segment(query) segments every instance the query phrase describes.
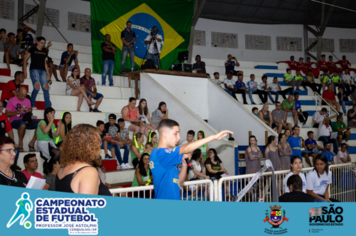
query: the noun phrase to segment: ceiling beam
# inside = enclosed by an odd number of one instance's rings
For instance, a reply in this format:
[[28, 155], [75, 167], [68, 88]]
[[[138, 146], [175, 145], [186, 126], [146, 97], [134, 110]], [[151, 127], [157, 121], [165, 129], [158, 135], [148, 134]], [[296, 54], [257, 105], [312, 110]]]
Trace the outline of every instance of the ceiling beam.
[[[330, 19], [334, 8], [334, 6], [329, 6], [323, 22], [321, 26], [320, 32], [322, 36], [323, 35]], [[333, 0], [331, 4], [334, 5], [336, 4], [338, 0]]]
[[[192, 22], [192, 24], [193, 28], [196, 24], [207, 1], [208, 0], [195, 0], [196, 4], [198, 4], [196, 11], [194, 14]], [[198, 3], [199, 1], [199, 5]]]

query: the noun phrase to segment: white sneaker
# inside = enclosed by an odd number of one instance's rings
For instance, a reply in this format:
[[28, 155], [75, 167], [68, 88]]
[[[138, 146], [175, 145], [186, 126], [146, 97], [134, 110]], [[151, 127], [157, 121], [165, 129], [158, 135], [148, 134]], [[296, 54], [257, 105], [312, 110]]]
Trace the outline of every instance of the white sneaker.
[[349, 146], [351, 146], [347, 143], [349, 142], [345, 142], [346, 145]]
[[124, 164], [126, 165], [127, 169], [130, 169], [135, 168], [128, 163]]
[[127, 169], [127, 168], [125, 163], [122, 163], [121, 165], [121, 169]]

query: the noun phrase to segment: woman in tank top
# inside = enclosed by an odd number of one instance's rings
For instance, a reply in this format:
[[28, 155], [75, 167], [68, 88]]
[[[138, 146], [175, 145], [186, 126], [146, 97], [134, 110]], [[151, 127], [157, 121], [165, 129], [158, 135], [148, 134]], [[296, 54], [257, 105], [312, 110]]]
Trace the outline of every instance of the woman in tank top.
[[269, 126], [273, 129], [276, 130], [277, 127], [275, 123], [271, 122], [273, 121], [272, 116], [268, 109], [268, 105], [266, 104], [264, 104], [262, 109], [259, 112], [259, 117], [265, 124]]
[[145, 99], [141, 99], [139, 103], [138, 108], [140, 118], [138, 119], [143, 122], [143, 126], [147, 129], [148, 133], [150, 131], [154, 131], [158, 128], [157, 127], [153, 125], [149, 111], [147, 106], [147, 102]]
[[264, 157], [263, 156], [262, 153], [257, 145], [257, 140], [255, 136], [250, 136], [249, 141], [249, 146], [246, 150], [245, 152], [246, 170], [246, 174], [250, 174], [258, 172], [261, 168], [261, 163], [260, 159]]
[[[143, 153], [137, 168], [136, 168], [133, 181], [132, 183], [132, 187], [136, 187], [143, 186], [152, 185], [153, 181], [152, 174], [149, 167], [149, 161], [150, 155], [147, 153]], [[152, 194], [150, 194], [151, 190], [146, 190], [144, 191], [134, 192], [135, 197], [139, 196], [141, 198], [153, 198]]]
[[101, 138], [96, 128], [87, 124], [81, 124], [75, 126], [67, 133], [66, 137], [61, 146], [61, 155], [60, 160], [62, 168], [58, 171], [55, 182], [56, 191], [85, 194], [100, 195], [106, 195], [110, 196], [111, 194], [107, 186], [101, 182], [97, 169], [92, 166], [92, 162], [99, 155], [100, 151]]
[[146, 152], [143, 142], [144, 142], [144, 137], [142, 133], [136, 133], [138, 134], [134, 135], [133, 141], [131, 145], [131, 156], [132, 160], [131, 160], [134, 167], [135, 168], [137, 167], [140, 161], [141, 157], [144, 152]]
[[132, 96], [129, 100], [129, 105], [123, 107], [121, 111], [122, 117], [125, 121], [125, 126], [123, 127], [134, 133], [135, 136], [138, 132], [143, 133], [147, 138], [148, 136], [149, 130], [145, 127], [143, 123], [140, 119], [138, 109], [136, 106], [136, 99]]
[[[277, 141], [275, 136], [272, 135], [268, 137], [268, 144], [266, 145], [265, 152], [265, 159], [271, 161], [275, 172], [281, 170], [281, 163], [280, 159], [276, 145]], [[269, 168], [268, 171], [271, 171], [271, 168]]]
[[278, 148], [280, 157], [281, 165], [281, 169], [284, 170], [288, 170], [290, 166], [290, 157], [293, 153], [293, 152], [288, 142], [286, 142], [286, 135], [281, 133], [280, 135], [279, 133], [279, 141]]
[[152, 131], [151, 131], [148, 138], [147, 142], [145, 146], [146, 150], [149, 154], [153, 151], [152, 150], [158, 147], [158, 140], [157, 133]]

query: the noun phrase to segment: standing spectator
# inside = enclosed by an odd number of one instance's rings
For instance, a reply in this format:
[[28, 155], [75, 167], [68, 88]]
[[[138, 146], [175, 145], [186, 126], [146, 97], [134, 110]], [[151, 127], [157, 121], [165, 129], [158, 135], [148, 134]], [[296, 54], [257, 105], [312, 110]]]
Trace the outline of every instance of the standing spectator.
[[158, 107], [152, 114], [152, 124], [156, 127], [158, 127], [159, 123], [164, 119], [168, 119], [168, 110], [165, 102], [160, 102]]
[[313, 92], [317, 92], [317, 93], [321, 94], [321, 91], [322, 85], [318, 84], [315, 83], [314, 76], [312, 72], [312, 70], [308, 70], [306, 76], [304, 77], [304, 81], [302, 82], [302, 86], [307, 90], [306, 86], [310, 87], [311, 88]]
[[33, 90], [31, 96], [31, 103], [32, 107], [35, 107], [35, 103], [37, 95], [40, 89], [40, 85], [41, 85], [45, 102], [45, 108], [52, 107], [49, 94], [49, 88], [47, 79], [50, 79], [49, 74], [46, 58], [48, 56], [47, 51], [45, 47], [46, 39], [43, 37], [37, 37], [37, 45], [30, 48], [27, 53], [24, 60], [23, 67], [24, 77], [27, 78], [27, 60], [31, 57], [30, 71], [30, 75], [32, 82], [33, 86]]
[[27, 46], [26, 47], [27, 52], [31, 46], [32, 48], [34, 41], [34, 40], [32, 36], [29, 32], [31, 31], [31, 28], [29, 26], [25, 25], [23, 28], [23, 37], [26, 41]]
[[[271, 85], [267, 83], [267, 76], [265, 75], [263, 76], [262, 77], [262, 81], [264, 81], [260, 84], [261, 90], [265, 91], [268, 95], [273, 104], [275, 104], [278, 100], [279, 95], [278, 92], [272, 91]], [[275, 100], [273, 100], [273, 98], [271, 94], [277, 95], [275, 96]]]
[[70, 112], [67, 111], [63, 113], [61, 117], [61, 124], [59, 128], [59, 135], [56, 140], [56, 146], [59, 148], [61, 145], [66, 136], [66, 135], [72, 128], [72, 117]]
[[328, 116], [327, 114], [327, 110], [325, 107], [323, 108], [319, 111], [315, 112], [312, 119], [312, 127], [314, 128], [318, 128], [320, 123], [322, 123], [324, 119]]
[[[105, 86], [106, 84], [106, 76], [108, 73], [109, 85], [109, 86], [113, 86], [114, 84], [113, 80], [113, 76], [115, 60], [115, 56], [117, 49], [115, 45], [110, 42], [111, 38], [110, 34], [106, 34], [105, 36], [105, 40], [106, 41], [101, 44], [102, 54], [103, 70], [102, 77], [102, 84], [100, 85]], [[123, 51], [124, 53], [124, 48], [125, 44], [123, 47]], [[125, 61], [125, 58], [123, 58], [123, 61]]]
[[339, 112], [340, 110], [340, 105], [336, 100], [335, 96], [335, 92], [333, 90], [333, 84], [331, 83], [329, 84], [328, 85], [328, 89], [323, 92], [322, 98], [328, 102], [330, 104]]
[[288, 97], [288, 99], [284, 99], [281, 105], [283, 112], [284, 110], [285, 116], [285, 122], [286, 122], [288, 115], [288, 113], [292, 113], [293, 118], [294, 122], [294, 125], [296, 125], [299, 123], [297, 122], [298, 116], [298, 112], [296, 110], [295, 105], [295, 101], [293, 100], [293, 96], [291, 93]]
[[[145, 186], [153, 183], [153, 179], [152, 174], [150, 170], [149, 164], [150, 160], [150, 155], [146, 153], [144, 153], [136, 169], [135, 170], [134, 178], [131, 187], [134, 187]], [[150, 190], [145, 190], [143, 191], [139, 191], [139, 195], [135, 192], [140, 198], [150, 198]]]
[[237, 76], [235, 75], [242, 74], [243, 76], [243, 71], [237, 71], [234, 69], [236, 65], [238, 68], [240, 65], [241, 64], [237, 61], [236, 57], [233, 57], [230, 53], [227, 57], [228, 59], [229, 60], [225, 61], [225, 70], [227, 75], [229, 71], [230, 72], [234, 75]]
[[[152, 32], [145, 38], [145, 44], [148, 44], [147, 59], [147, 60], [151, 59], [156, 68], [159, 69], [159, 64], [160, 58], [161, 48], [163, 44], [162, 37], [158, 32], [159, 31], [157, 26], [155, 26], [152, 28]], [[130, 56], [131, 58], [131, 53]]]
[[327, 144], [326, 142], [324, 146], [324, 150], [321, 154], [325, 155], [326, 159], [327, 157], [328, 162], [328, 166], [335, 164], [334, 159], [334, 155], [331, 151], [330, 153], [331, 148], [331, 144], [329, 141]]
[[141, 133], [137, 133], [134, 137], [134, 139], [131, 145], [131, 161], [133, 165], [134, 168], [137, 168], [137, 166], [139, 163], [142, 156], [146, 151], [143, 143], [144, 141], [144, 135]]
[[180, 145], [182, 145], [193, 141], [195, 136], [195, 132], [193, 130], [189, 130], [187, 133], [187, 135], [186, 139], [181, 142]]
[[223, 82], [224, 84], [225, 89], [224, 90], [234, 98], [237, 100], [235, 93], [236, 89], [235, 85], [233, 79], [232, 81], [233, 76], [232, 72], [228, 71], [227, 74], [227, 78], [225, 78]]
[[335, 62], [333, 62], [333, 56], [330, 55], [329, 57], [329, 61], [327, 62], [326, 63], [327, 66], [329, 70], [329, 73], [333, 73], [336, 69], [337, 72], [341, 72], [343, 71], [342, 69], [337, 67]]
[[4, 45], [7, 41], [8, 43], [8, 37], [6, 33], [6, 30], [3, 28], [1, 28], [0, 31], [0, 51], [3, 52], [4, 50]]
[[24, 81], [24, 73], [21, 71], [16, 71], [14, 77], [16, 79], [8, 81], [2, 89], [1, 97], [1, 101], [4, 102], [5, 107], [9, 99], [15, 96], [17, 96], [19, 89], [19, 88], [23, 86], [21, 85]]
[[303, 167], [303, 163], [302, 159], [298, 156], [294, 156], [290, 158], [289, 163], [289, 169], [292, 171], [288, 173], [283, 180], [283, 185], [284, 191], [285, 193], [289, 193], [290, 191], [289, 187], [287, 183], [289, 178], [294, 175], [298, 175], [301, 178], [302, 182], [302, 189], [300, 189], [304, 192], [306, 192], [306, 179], [304, 173], [301, 172], [301, 171]]
[[348, 110], [347, 114], [348, 126], [354, 128], [356, 127], [356, 104], [354, 104], [352, 109]]
[[128, 53], [130, 54], [131, 64], [131, 71], [134, 71], [134, 64], [135, 52], [135, 48], [134, 44], [136, 39], [135, 34], [135, 32], [131, 30], [132, 21], [127, 21], [126, 26], [126, 27], [121, 33], [121, 38], [123, 42], [122, 55], [121, 67], [122, 73], [125, 73], [125, 61]]
[[278, 126], [274, 123], [273, 122], [272, 116], [268, 109], [268, 105], [266, 104], [264, 104], [262, 109], [259, 112], [259, 118], [267, 125], [273, 129], [276, 129], [277, 127]]
[[[40, 179], [43, 179], [43, 175], [37, 172], [36, 171], [38, 167], [38, 162], [35, 153], [31, 153], [26, 155], [25, 155], [23, 160], [25, 168], [22, 172], [26, 177], [29, 182], [31, 180], [29, 179], [33, 176]], [[43, 190], [48, 190], [50, 186], [48, 185], [50, 184], [46, 184]]]
[[286, 129], [292, 129], [292, 124], [286, 122], [285, 115], [284, 111], [281, 110], [281, 104], [280, 102], [276, 102], [276, 110], [275, 108], [272, 112], [272, 118], [274, 123], [276, 123], [277, 127], [277, 133], [279, 134], [281, 133], [283, 128]]
[[287, 88], [289, 89], [282, 90], [281, 87], [278, 82], [278, 78], [276, 77], [274, 77], [273, 82], [274, 83], [270, 84], [271, 91], [278, 92], [278, 94], [282, 95], [283, 99], [286, 99], [286, 94], [293, 94], [293, 89], [291, 88]]
[[287, 66], [293, 70], [296, 70], [298, 65], [296, 61], [294, 61], [294, 56], [291, 56], [290, 59], [290, 61], [282, 61], [276, 62], [276, 64], [283, 63], [285, 63], [289, 65]]
[[[61, 58], [60, 65], [56, 68], [54, 70], [54, 75], [57, 81], [60, 81], [58, 80], [57, 71], [55, 70], [59, 70], [60, 74], [60, 75], [62, 78], [63, 82], [66, 82], [67, 73], [68, 71], [72, 71], [76, 66], [80, 72], [80, 68], [78, 62], [78, 51], [73, 50], [73, 44], [69, 43], [67, 46], [67, 51], [63, 52]], [[74, 66], [71, 65], [74, 60], [75, 64]]]
[[356, 74], [356, 69], [350, 68], [351, 67], [351, 63], [347, 60], [345, 55], [343, 55], [342, 58], [342, 60], [340, 60], [337, 62], [336, 63], [336, 64], [340, 64], [343, 70], [346, 70], [344, 69], [349, 68], [349, 70], [355, 72]]
[[21, 48], [20, 47], [16, 42], [15, 34], [11, 32], [8, 35], [9, 42], [4, 43], [5, 54], [4, 55], [4, 63], [8, 64], [7, 65], [7, 68], [10, 69], [10, 64], [16, 64], [21, 67], [23, 64], [23, 59], [20, 59]]
[[[125, 128], [134, 133], [135, 136], [138, 132], [144, 133], [147, 137], [148, 136], [148, 132], [145, 126], [140, 126], [144, 123], [140, 120], [140, 116], [138, 110], [136, 106], [136, 98], [132, 97], [129, 98], [129, 103], [127, 106], [123, 107], [121, 111], [122, 117], [125, 121]], [[168, 108], [167, 110], [167, 117], [168, 115]], [[154, 120], [153, 123], [155, 126], [154, 122]], [[152, 119], [153, 120], [153, 116]]]
[[78, 68], [74, 67], [71, 75], [67, 80], [66, 85], [66, 95], [74, 96], [78, 96], [78, 100], [77, 111], [81, 111], [80, 110], [83, 100], [83, 98], [85, 98], [87, 102], [89, 107], [96, 104], [89, 99], [87, 95], [86, 89], [84, 84], [80, 85], [79, 71]]
[[249, 137], [249, 146], [246, 150], [245, 152], [246, 170], [246, 174], [254, 174], [260, 170], [261, 168], [261, 163], [260, 159], [264, 157], [263, 156], [262, 153], [257, 145], [257, 141], [256, 137], [252, 135], [252, 136]]
[[[302, 145], [302, 140], [299, 136], [300, 134], [300, 128], [296, 125], [295, 125], [292, 130], [293, 132], [292, 136], [290, 136], [287, 140], [291, 147], [293, 152], [293, 156], [299, 156], [301, 159], [302, 157], [301, 151]], [[306, 158], [305, 158], [308, 165], [311, 166], [313, 165], [311, 163], [309, 157], [308, 157]]]
[[302, 79], [299, 79], [299, 76], [297, 81], [295, 78], [291, 73], [291, 69], [289, 68], [286, 69], [286, 74], [284, 74], [284, 78], [283, 80], [285, 83], [286, 81], [288, 85], [291, 86], [292, 90], [294, 91], [295, 86], [297, 86], [297, 90], [299, 90], [299, 88], [302, 82]]
[[[275, 171], [282, 170], [280, 157], [276, 146], [277, 144], [277, 140], [275, 136], [272, 135], [268, 137], [268, 142], [265, 149], [265, 157], [266, 161], [268, 158], [272, 163], [273, 167]], [[270, 168], [269, 169], [270, 171]]]
[[243, 81], [243, 76], [242, 74], [238, 74], [238, 79], [235, 84], [235, 89], [236, 87], [235, 93], [238, 94], [242, 94], [243, 100], [243, 104], [249, 104], [246, 101], [246, 90], [247, 88], [244, 82]]
[[144, 122], [143, 123], [143, 127], [144, 125], [148, 131], [152, 131], [156, 130], [157, 127], [153, 125], [149, 111], [147, 106], [147, 102], [146, 99], [142, 99], [144, 98], [140, 99], [138, 107], [138, 111], [140, 116], [140, 121]]
[[342, 164], [351, 162], [351, 158], [347, 150], [347, 145], [346, 143], [342, 143], [341, 146], [341, 151], [340, 149], [337, 155], [337, 164]]
[[346, 113], [346, 105], [351, 106], [353, 105], [353, 102], [349, 100], [349, 96], [352, 100], [352, 96], [349, 93], [344, 91], [343, 87], [339, 86], [338, 91], [339, 89], [339, 93], [337, 94], [339, 102], [339, 104], [340, 104], [342, 108], [344, 113]]
[[291, 135], [291, 129], [286, 129], [284, 133], [285, 137], [286, 135], [286, 140], [288, 140], [288, 139]]
[[293, 152], [289, 144], [289, 143], [286, 142], [287, 139], [285, 134], [280, 133], [278, 137], [278, 147], [277, 145], [279, 156], [280, 156], [281, 170], [286, 170], [290, 168], [291, 159], [290, 157], [293, 153]]
[[303, 112], [301, 108], [301, 104], [299, 100], [298, 101], [299, 97], [299, 93], [297, 91], [295, 94], [294, 92], [295, 109], [296, 110], [298, 114], [298, 118], [301, 123], [303, 124], [302, 127], [304, 128], [308, 128], [310, 127], [306, 126], [306, 123], [308, 119], [308, 112]]
[[337, 139], [331, 139], [332, 130], [331, 125], [331, 119], [335, 118], [338, 115], [334, 115], [325, 119], [322, 123], [320, 123], [318, 131], [318, 140], [323, 142], [325, 148], [326, 143], [333, 143], [334, 149], [334, 153], [337, 154], [338, 150], [338, 144]]
[[48, 190], [53, 191], [55, 191], [55, 179], [59, 169], [60, 169], [60, 166], [59, 159], [57, 159], [51, 158], [45, 167], [44, 170], [45, 177], [43, 178], [46, 180], [46, 184], [50, 185]]
[[351, 135], [351, 127], [347, 126], [346, 125], [343, 121], [343, 116], [339, 115], [337, 118], [337, 121], [333, 123], [333, 128], [332, 126], [333, 132], [338, 132], [338, 136], [337, 137], [338, 141], [338, 145], [341, 146], [342, 140], [345, 139], [346, 140], [346, 144], [349, 145], [348, 142], [349, 139]]
[[86, 68], [85, 71], [85, 75], [80, 79], [80, 83], [81, 85], [83, 84], [84, 85], [87, 97], [91, 100], [91, 99], [95, 99], [96, 101], [94, 108], [93, 110], [90, 104], [89, 106], [89, 112], [102, 112], [98, 110], [98, 108], [101, 103], [103, 99], [103, 95], [102, 94], [97, 92], [97, 87], [96, 87], [94, 78], [91, 77], [91, 70], [90, 68]]
[[199, 73], [206, 74], [205, 63], [206, 62], [201, 61], [201, 57], [200, 55], [196, 55], [195, 59], [196, 63], [193, 64], [193, 70], [196, 70], [198, 74]]
[[[24, 151], [23, 146], [23, 139], [25, 135], [27, 129], [30, 130], [34, 130], [37, 128], [39, 121], [31, 119], [32, 110], [30, 101], [26, 98], [27, 92], [26, 87], [21, 87], [18, 93], [18, 95], [10, 99], [9, 100], [6, 107], [6, 116], [8, 117], [11, 124], [12, 128], [18, 130], [19, 144], [19, 151], [22, 152]], [[34, 146], [36, 139], [36, 131], [33, 137], [31, 141], [30, 141], [28, 145], [29, 147], [29, 151], [35, 151]]]
[[211, 81], [213, 81], [216, 85], [220, 86], [223, 82], [219, 79], [219, 74], [220, 73], [216, 72], [214, 74], [214, 79], [211, 79]]
[[267, 101], [267, 93], [264, 91], [258, 89], [258, 84], [255, 80], [255, 75], [253, 74], [251, 74], [250, 77], [251, 80], [247, 83], [248, 91], [249, 89], [249, 96], [251, 103], [252, 104], [257, 105], [254, 102], [253, 97], [252, 99], [252, 94], [258, 94], [261, 101], [261, 105], [266, 103]]

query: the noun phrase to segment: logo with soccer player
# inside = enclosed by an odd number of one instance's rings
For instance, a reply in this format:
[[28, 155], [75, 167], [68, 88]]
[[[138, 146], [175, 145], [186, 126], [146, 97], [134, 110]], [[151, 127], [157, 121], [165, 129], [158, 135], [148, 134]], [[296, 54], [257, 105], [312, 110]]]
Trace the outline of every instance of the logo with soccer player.
[[[264, 222], [268, 221], [272, 226], [271, 229], [283, 229], [279, 226], [285, 221], [283, 220], [288, 221], [288, 218], [285, 217], [286, 213], [286, 211], [284, 208], [282, 212], [281, 210], [282, 206], [272, 205], [274, 206], [270, 206], [271, 211], [269, 213], [267, 209], [265, 213], [266, 219], [265, 217]], [[283, 215], [282, 213], [283, 211]]]
[[31, 228], [32, 224], [30, 223], [32, 222], [26, 221], [30, 216], [30, 213], [33, 209], [33, 204], [31, 200], [30, 199], [30, 195], [27, 193], [23, 193], [21, 197], [16, 203], [17, 208], [15, 212], [9, 221], [7, 225], [7, 228], [11, 227], [15, 222], [21, 218], [20, 223], [20, 225], [25, 225], [23, 226], [27, 229]]

